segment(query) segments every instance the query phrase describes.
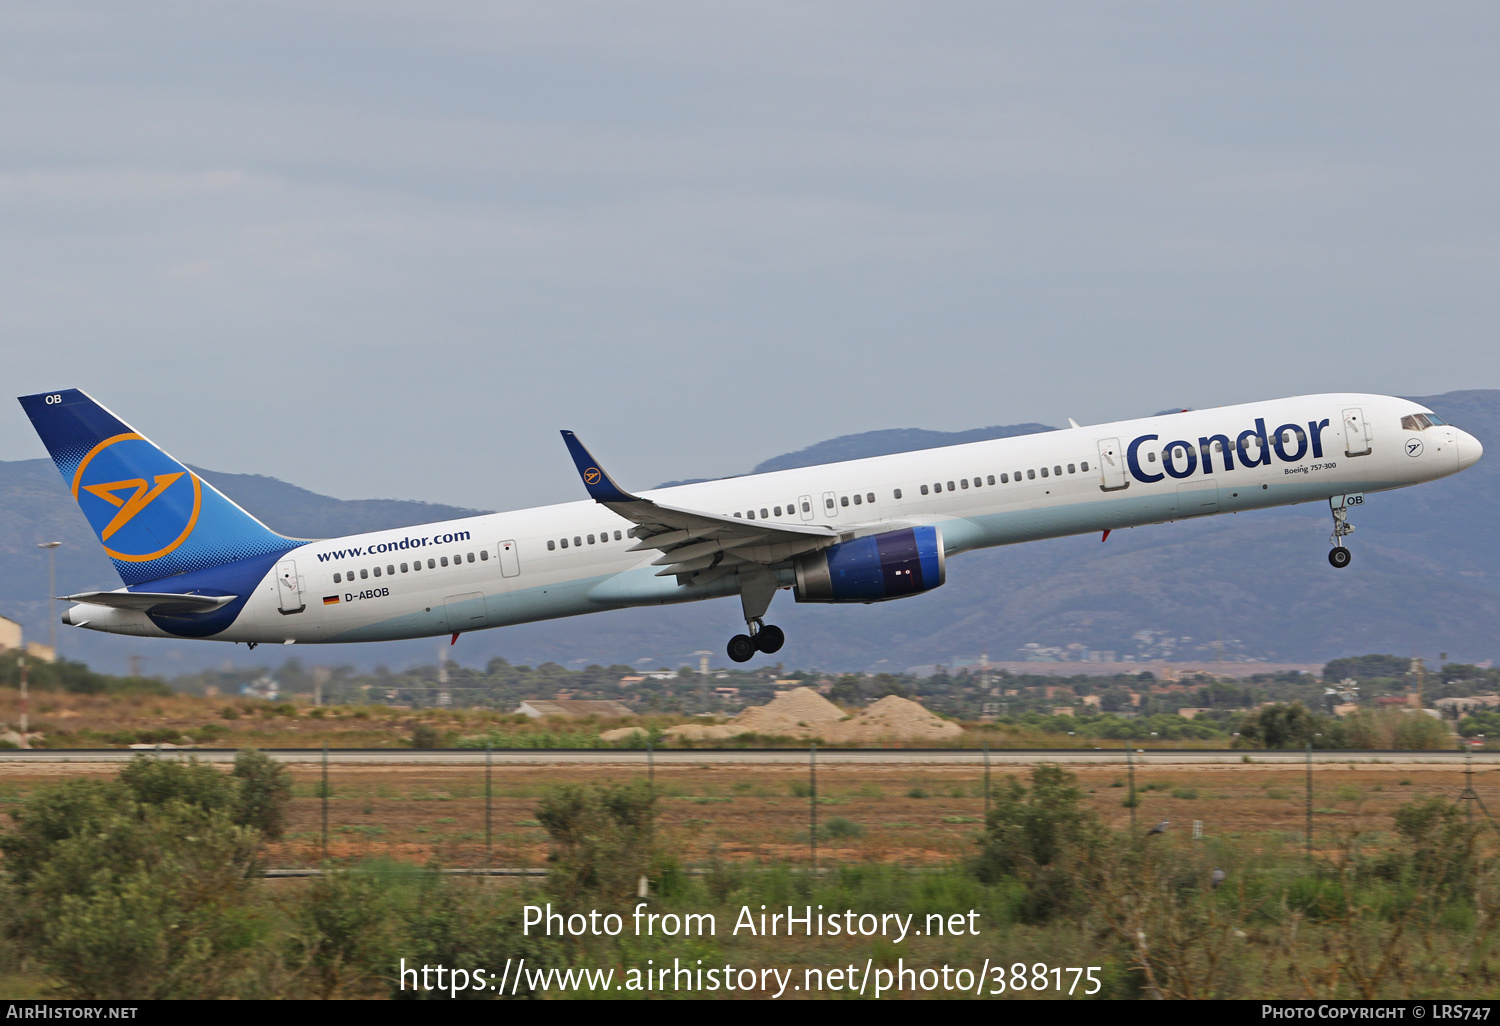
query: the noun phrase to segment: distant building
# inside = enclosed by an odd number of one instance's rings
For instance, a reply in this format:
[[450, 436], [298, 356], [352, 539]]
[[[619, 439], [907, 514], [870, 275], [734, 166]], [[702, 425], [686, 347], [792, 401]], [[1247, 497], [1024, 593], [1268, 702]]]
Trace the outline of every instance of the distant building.
[[[21, 624], [0, 616], [0, 651], [13, 651], [23, 648], [23, 633]], [[24, 645], [24, 651], [38, 661], [51, 663], [56, 661], [56, 654], [51, 646], [35, 642]]]
[[1177, 710], [1178, 715], [1183, 718], [1191, 720], [1196, 718], [1199, 714], [1210, 712], [1211, 708], [1201, 707], [1182, 707]]
[[643, 683], [646, 678], [642, 676], [632, 676], [621, 677], [618, 683], [620, 687], [628, 687]]
[[[274, 701], [279, 695], [279, 686], [274, 680], [267, 676], [263, 676], [255, 681], [241, 686], [240, 693], [245, 696], [270, 701]], [[395, 697], [393, 692], [390, 697]]]
[[593, 716], [608, 718], [632, 716], [634, 712], [623, 703], [615, 700], [528, 700], [521, 703], [516, 712], [532, 718], [558, 717], [563, 718], [583, 718]]
[[1446, 716], [1458, 719], [1475, 710], [1500, 707], [1500, 695], [1476, 695], [1461, 697], [1453, 697], [1438, 699], [1432, 703], [1434, 707]]

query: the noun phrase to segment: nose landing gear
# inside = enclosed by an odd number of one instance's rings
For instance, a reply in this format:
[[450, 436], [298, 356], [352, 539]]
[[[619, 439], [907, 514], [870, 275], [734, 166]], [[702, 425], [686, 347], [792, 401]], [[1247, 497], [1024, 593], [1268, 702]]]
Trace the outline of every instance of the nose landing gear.
[[1332, 547], [1328, 557], [1330, 565], [1341, 570], [1350, 564], [1352, 557], [1350, 552], [1344, 545], [1343, 539], [1354, 531], [1356, 527], [1347, 521], [1348, 508], [1363, 504], [1363, 494], [1334, 495], [1329, 501], [1334, 524], [1334, 529], [1330, 539]]

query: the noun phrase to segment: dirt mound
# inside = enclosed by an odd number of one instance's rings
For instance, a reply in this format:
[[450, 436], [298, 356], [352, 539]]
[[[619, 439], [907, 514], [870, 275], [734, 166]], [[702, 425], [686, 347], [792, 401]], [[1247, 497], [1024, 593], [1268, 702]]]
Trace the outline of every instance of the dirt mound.
[[881, 699], [847, 721], [831, 725], [824, 734], [825, 740], [862, 743], [885, 741], [919, 742], [926, 741], [938, 742], [955, 740], [963, 735], [963, 730], [958, 724], [945, 720], [929, 711], [917, 702], [892, 695]]
[[600, 735], [601, 740], [608, 742], [617, 742], [638, 736], [645, 737], [648, 733], [643, 727], [635, 726], [602, 731]]
[[767, 705], [750, 707], [726, 724], [709, 725], [689, 723], [675, 726], [664, 732], [666, 738], [689, 740], [725, 740], [745, 733], [851, 743], [949, 741], [962, 737], [962, 727], [935, 715], [916, 702], [894, 696], [883, 698], [855, 716], [850, 717], [811, 688], [801, 687], [779, 696]]
[[767, 705], [749, 707], [727, 723], [710, 725], [689, 723], [672, 727], [664, 732], [664, 737], [688, 740], [724, 740], [746, 733], [811, 739], [824, 736], [826, 726], [844, 719], [846, 714], [811, 688], [801, 687], [780, 695]]

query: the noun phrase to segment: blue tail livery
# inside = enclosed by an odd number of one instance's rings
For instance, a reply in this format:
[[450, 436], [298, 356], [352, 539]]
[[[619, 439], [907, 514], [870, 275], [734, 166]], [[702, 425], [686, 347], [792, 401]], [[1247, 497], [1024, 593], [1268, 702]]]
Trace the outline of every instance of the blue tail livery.
[[280, 554], [302, 543], [276, 534], [79, 389], [20, 397], [20, 402], [125, 584], [133, 586], [195, 571], [201, 571], [255, 557]]

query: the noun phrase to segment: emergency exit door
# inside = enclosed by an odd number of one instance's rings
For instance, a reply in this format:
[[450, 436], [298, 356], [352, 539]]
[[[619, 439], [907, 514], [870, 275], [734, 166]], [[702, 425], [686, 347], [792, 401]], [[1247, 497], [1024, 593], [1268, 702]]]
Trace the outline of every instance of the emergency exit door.
[[1126, 478], [1124, 460], [1119, 440], [1116, 437], [1097, 441], [1098, 462], [1101, 474], [1101, 490], [1110, 491], [1126, 488], [1129, 482]]
[[515, 541], [509, 540], [498, 543], [498, 555], [502, 576], [508, 578], [517, 576], [519, 572], [518, 554]]

